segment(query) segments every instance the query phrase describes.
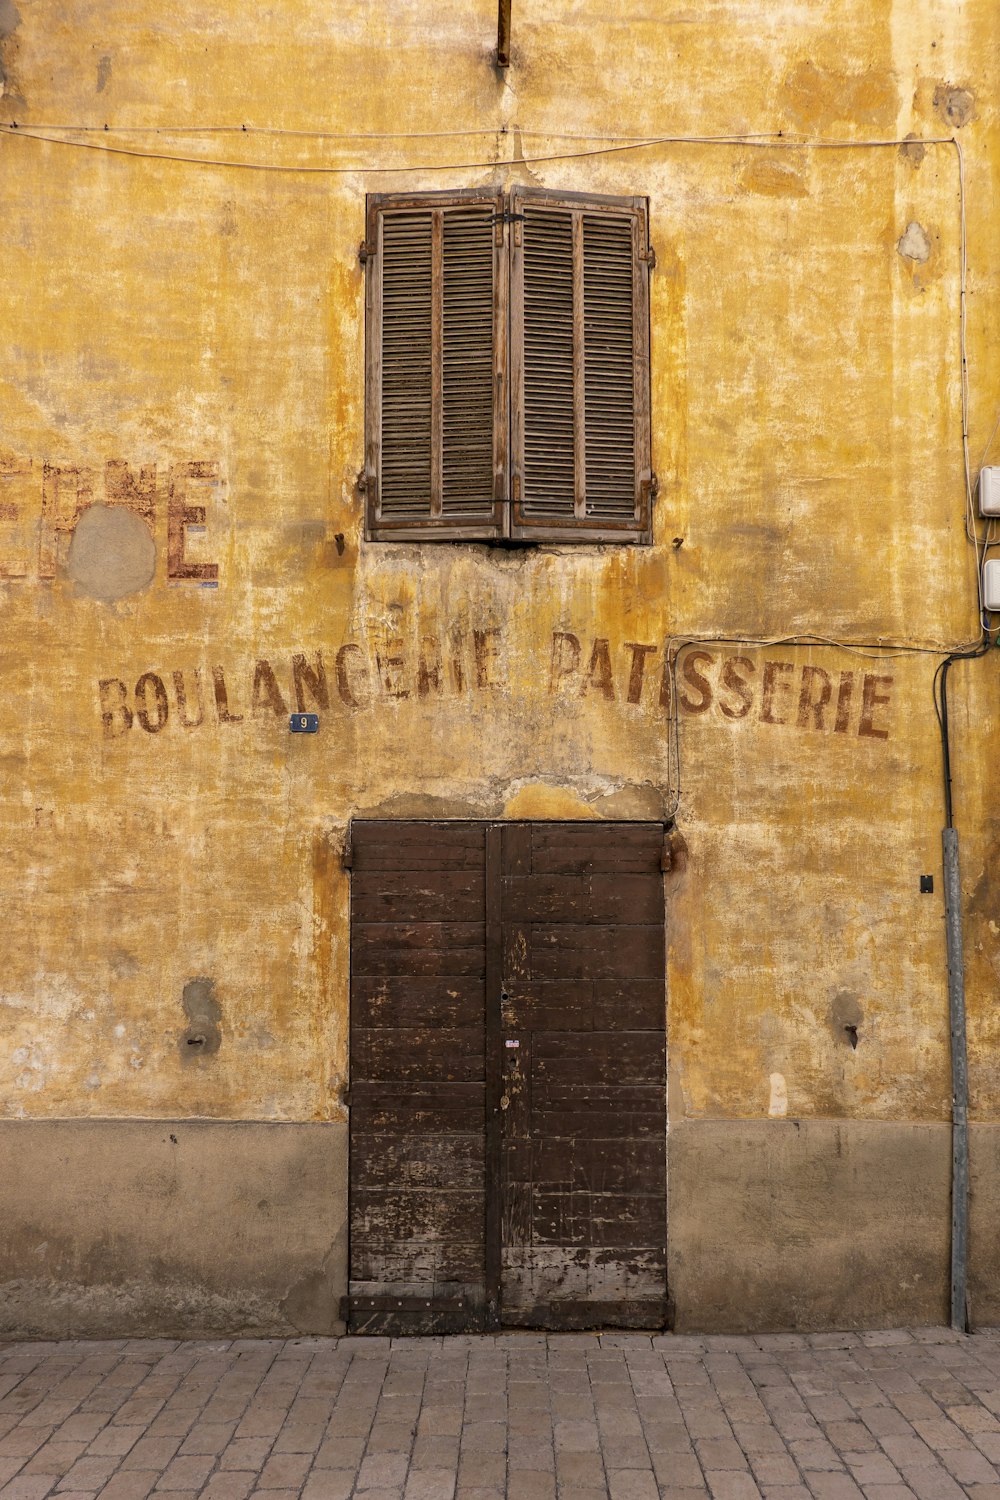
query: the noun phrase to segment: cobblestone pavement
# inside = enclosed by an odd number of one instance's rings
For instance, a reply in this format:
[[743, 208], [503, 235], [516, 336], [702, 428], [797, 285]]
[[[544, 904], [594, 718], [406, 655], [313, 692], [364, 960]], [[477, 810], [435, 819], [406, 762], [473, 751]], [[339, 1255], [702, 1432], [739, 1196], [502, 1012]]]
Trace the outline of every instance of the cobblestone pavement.
[[1000, 1499], [1000, 1330], [966, 1337], [935, 1329], [868, 1333], [704, 1338], [628, 1335], [532, 1335], [414, 1340], [322, 1339], [179, 1342], [157, 1340], [0, 1344], [0, 1500], [139, 1500], [162, 1494], [164, 1500], [299, 1500], [500, 1500], [658, 1500], [661, 1496], [734, 1500], [814, 1500]]

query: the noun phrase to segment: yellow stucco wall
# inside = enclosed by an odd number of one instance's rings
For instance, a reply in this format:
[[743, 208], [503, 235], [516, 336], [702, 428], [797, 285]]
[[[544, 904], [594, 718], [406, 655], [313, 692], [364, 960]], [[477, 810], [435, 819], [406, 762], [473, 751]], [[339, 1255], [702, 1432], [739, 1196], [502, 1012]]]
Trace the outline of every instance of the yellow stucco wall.
[[[351, 815], [660, 817], [675, 809], [686, 849], [669, 879], [671, 1116], [945, 1121], [950, 1116], [941, 870], [942, 777], [930, 682], [941, 651], [976, 638], [975, 556], [965, 537], [961, 431], [959, 155], [953, 143], [821, 149], [822, 143], [955, 138], [965, 154], [971, 455], [976, 469], [1000, 407], [996, 182], [1000, 166], [995, 67], [1000, 28], [995, 4], [817, 0], [792, 9], [732, 0], [709, 7], [561, 0], [514, 7], [514, 65], [497, 74], [493, 0], [161, 6], [3, 1], [3, 136], [0, 485], [2, 842], [6, 879], [0, 1102], [9, 1115], [341, 1120], [346, 1061], [348, 888], [338, 843]], [[357, 260], [366, 191], [472, 186], [489, 181], [648, 196], [658, 264], [651, 283], [655, 546], [636, 549], [365, 545], [355, 479], [363, 460], [363, 272]], [[974, 1101], [979, 1119], [1000, 1113], [995, 1006], [1000, 935], [991, 914], [989, 857], [996, 844], [997, 669], [991, 659], [954, 669], [956, 777], [970, 909], [967, 931]], [[127, 501], [151, 518], [156, 562], [133, 531], [91, 563], [71, 551], [76, 506]], [[222, 1046], [212, 1056], [186, 1057], [183, 987], [195, 975], [214, 979]], [[325, 669], [330, 705], [316, 737], [288, 735], [298, 656]], [[778, 135], [767, 147], [683, 141], [590, 156], [609, 136], [699, 136]], [[931, 654], [866, 655], [834, 645], [739, 645], [789, 636], [920, 645]], [[682, 660], [675, 692], [664, 669], [668, 640], [729, 636]], [[217, 578], [176, 577], [180, 533], [187, 563], [217, 565]], [[115, 600], [114, 566], [149, 581]], [[920, 873], [936, 874], [936, 895], [918, 895]], [[300, 661], [301, 707], [315, 708]]]

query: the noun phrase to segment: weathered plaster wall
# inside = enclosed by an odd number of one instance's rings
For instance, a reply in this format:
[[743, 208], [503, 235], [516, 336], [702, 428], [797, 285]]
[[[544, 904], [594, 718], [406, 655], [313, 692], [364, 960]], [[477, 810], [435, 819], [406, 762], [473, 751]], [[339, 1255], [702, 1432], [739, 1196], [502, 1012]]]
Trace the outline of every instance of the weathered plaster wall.
[[[1000, 404], [990, 333], [997, 324], [995, 6], [842, 1], [787, 10], [736, 0], [706, 9], [558, 1], [515, 10], [513, 67], [493, 70], [494, 2], [244, 6], [0, 6], [4, 179], [0, 495], [1, 835], [7, 878], [0, 1101], [11, 1119], [345, 1121], [348, 878], [337, 851], [350, 816], [676, 817], [685, 846], [669, 879], [670, 1116], [685, 1163], [672, 1188], [679, 1315], [719, 1327], [719, 1280], [683, 1247], [701, 1232], [694, 1186], [728, 1152], [703, 1209], [708, 1226], [725, 1198], [737, 1238], [760, 1194], [760, 1138], [810, 1119], [819, 1158], [843, 1124], [919, 1179], [925, 1141], [946, 1140], [950, 1105], [940, 847], [940, 751], [930, 698], [936, 655], [865, 656], [828, 642], [894, 641], [941, 649], [976, 637], [975, 558], [964, 536], [959, 343], [961, 230], [957, 150], [950, 144], [789, 149], [789, 143], [956, 137], [965, 157], [971, 458], [978, 465]], [[363, 277], [357, 258], [366, 192], [499, 181], [648, 195], [658, 264], [652, 280], [653, 447], [661, 488], [651, 549], [365, 546], [355, 479], [363, 458]], [[971, 1062], [976, 1119], [998, 1119], [995, 898], [997, 673], [993, 659], [954, 669], [956, 782], [969, 910]], [[746, 1325], [935, 1314], [945, 1287], [938, 1196], [921, 1193], [921, 1292], [856, 1299], [779, 1295], [790, 1241], [765, 1254]], [[775, 1190], [793, 1221], [822, 1226], [864, 1197], [775, 1144]], [[592, 157], [582, 136], [780, 134], [767, 148], [683, 142]], [[908, 1242], [908, 1220], [876, 1229], [856, 1221], [873, 1263]], [[675, 684], [664, 668], [669, 639], [727, 635], [688, 655]], [[321, 709], [318, 736], [288, 735], [292, 707]], [[838, 1253], [814, 1227], [810, 1250], [836, 1275]], [[92, 1231], [51, 1188], [79, 1248]], [[823, 637], [814, 645], [739, 645], [795, 635]]]

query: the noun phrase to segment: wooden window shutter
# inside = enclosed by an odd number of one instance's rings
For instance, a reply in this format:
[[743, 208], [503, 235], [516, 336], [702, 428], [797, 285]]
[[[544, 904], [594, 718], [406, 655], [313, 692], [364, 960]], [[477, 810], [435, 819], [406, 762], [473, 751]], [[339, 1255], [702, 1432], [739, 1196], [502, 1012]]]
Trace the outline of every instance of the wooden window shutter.
[[646, 200], [564, 195], [514, 188], [511, 200], [511, 409], [512, 537], [525, 540], [651, 541], [651, 504], [654, 482], [650, 466], [648, 311], [648, 217]]
[[506, 328], [508, 266], [502, 231], [503, 198], [499, 193], [478, 190], [449, 194], [369, 197], [366, 243], [366, 490], [368, 535], [383, 538], [490, 538], [504, 534], [507, 483]]

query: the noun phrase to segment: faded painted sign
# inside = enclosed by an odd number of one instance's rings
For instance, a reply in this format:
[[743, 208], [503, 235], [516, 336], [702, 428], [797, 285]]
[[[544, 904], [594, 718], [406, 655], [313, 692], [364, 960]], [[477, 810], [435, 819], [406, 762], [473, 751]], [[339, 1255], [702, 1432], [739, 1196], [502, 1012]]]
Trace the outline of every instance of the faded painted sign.
[[[158, 735], [172, 721], [184, 729], [243, 723], [247, 719], [285, 718], [290, 712], [374, 710], [379, 704], [513, 690], [500, 627], [490, 626], [441, 636], [422, 634], [412, 643], [401, 637], [346, 641], [337, 650], [292, 653], [290, 659], [259, 657], [251, 665], [172, 668], [101, 678], [98, 683], [98, 701], [105, 738], [119, 738], [135, 726]], [[609, 636], [585, 639], [573, 632], [556, 631], [542, 648], [516, 647], [522, 658], [537, 663], [536, 683], [550, 694], [623, 705], [667, 717], [676, 691], [677, 708], [684, 716], [715, 715], [725, 721], [756, 720], [762, 724], [881, 740], [889, 738], [892, 677], [881, 672], [827, 669], [812, 663], [695, 649], [676, 656], [669, 643], [623, 642], [613, 646]]]
[[0, 581], [22, 579], [52, 580], [68, 564], [70, 544], [82, 515], [96, 503], [125, 507], [143, 519], [153, 535], [165, 528], [167, 581], [217, 585], [219, 578], [219, 563], [190, 556], [189, 536], [205, 530], [209, 510], [225, 485], [220, 464], [213, 460], [186, 460], [158, 466], [155, 462], [134, 465], [120, 458], [110, 458], [101, 466], [55, 464], [0, 452]]

